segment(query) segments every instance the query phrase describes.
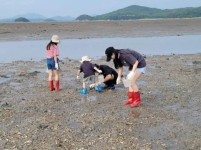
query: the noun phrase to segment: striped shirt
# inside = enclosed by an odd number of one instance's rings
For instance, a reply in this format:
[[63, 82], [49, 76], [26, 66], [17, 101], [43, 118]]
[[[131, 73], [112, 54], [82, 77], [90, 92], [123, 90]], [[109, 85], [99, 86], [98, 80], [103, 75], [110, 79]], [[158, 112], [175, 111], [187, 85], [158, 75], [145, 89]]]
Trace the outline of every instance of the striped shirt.
[[52, 58], [56, 55], [57, 56], [59, 56], [59, 49], [57, 45], [51, 44], [53, 45], [51, 45], [49, 50], [46, 50], [46, 57], [48, 58]]

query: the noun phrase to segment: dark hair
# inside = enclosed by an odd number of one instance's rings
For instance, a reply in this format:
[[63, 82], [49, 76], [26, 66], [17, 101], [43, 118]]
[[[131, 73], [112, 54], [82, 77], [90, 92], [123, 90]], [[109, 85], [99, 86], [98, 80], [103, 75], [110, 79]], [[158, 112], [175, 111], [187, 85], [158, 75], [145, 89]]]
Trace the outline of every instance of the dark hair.
[[116, 52], [115, 51], [114, 47], [109, 47], [105, 50], [105, 54], [108, 55], [113, 55], [111, 54]]
[[96, 64], [95, 63], [95, 68], [96, 66], [99, 70], [100, 69], [100, 65]]
[[115, 53], [115, 59], [113, 60], [114, 66], [117, 70], [118, 68], [123, 66], [123, 65], [119, 58], [118, 59], [119, 51], [121, 50], [116, 50]]
[[106, 56], [107, 56], [106, 60], [108, 63], [111, 59], [113, 53], [115, 53], [115, 51], [114, 47], [108, 47], [105, 51]]
[[51, 45], [55, 44], [53, 45], [55, 45], [59, 44], [51, 41], [47, 44], [46, 49], [49, 50], [50, 50]]

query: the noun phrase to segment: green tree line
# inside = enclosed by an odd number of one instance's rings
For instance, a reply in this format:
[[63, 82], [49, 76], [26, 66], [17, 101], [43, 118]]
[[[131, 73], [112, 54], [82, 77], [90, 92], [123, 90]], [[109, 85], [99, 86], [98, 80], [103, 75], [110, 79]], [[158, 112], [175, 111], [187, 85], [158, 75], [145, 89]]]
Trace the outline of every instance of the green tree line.
[[201, 17], [201, 7], [195, 7], [197, 8], [191, 7], [186, 8], [170, 9], [159, 9], [146, 7], [134, 5], [121, 9], [108, 13], [102, 15], [98, 15], [93, 17], [88, 15], [82, 15], [75, 19], [78, 20], [123, 20], [142, 19], [147, 19], [152, 18], [150, 19], [157, 18], [184, 18]]

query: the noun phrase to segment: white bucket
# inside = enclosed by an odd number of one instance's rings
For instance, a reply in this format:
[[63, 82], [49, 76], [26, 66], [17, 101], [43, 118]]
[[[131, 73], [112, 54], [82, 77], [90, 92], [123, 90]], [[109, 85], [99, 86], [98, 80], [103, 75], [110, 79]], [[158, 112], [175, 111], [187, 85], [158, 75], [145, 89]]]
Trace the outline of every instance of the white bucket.
[[131, 81], [127, 79], [123, 78], [122, 80], [124, 85], [124, 87], [129, 87], [131, 85]]

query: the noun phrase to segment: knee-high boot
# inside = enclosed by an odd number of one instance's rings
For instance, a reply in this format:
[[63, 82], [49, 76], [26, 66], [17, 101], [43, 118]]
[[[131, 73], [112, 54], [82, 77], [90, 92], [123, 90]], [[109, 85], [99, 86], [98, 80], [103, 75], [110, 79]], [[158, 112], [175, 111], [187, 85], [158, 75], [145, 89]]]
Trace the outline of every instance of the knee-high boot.
[[57, 91], [61, 90], [60, 87], [60, 85], [59, 80], [56, 80], [55, 83], [56, 83], [56, 87], [55, 90]]
[[133, 96], [134, 92], [128, 92], [128, 100], [122, 103], [125, 105], [132, 104], [134, 99], [133, 100]]
[[133, 99], [134, 99], [133, 103], [130, 104], [131, 107], [135, 107], [139, 105], [141, 103], [140, 92], [138, 91], [139, 92], [134, 92]]
[[52, 79], [50, 82], [49, 80], [49, 87], [50, 91], [51, 91], [55, 90]]

